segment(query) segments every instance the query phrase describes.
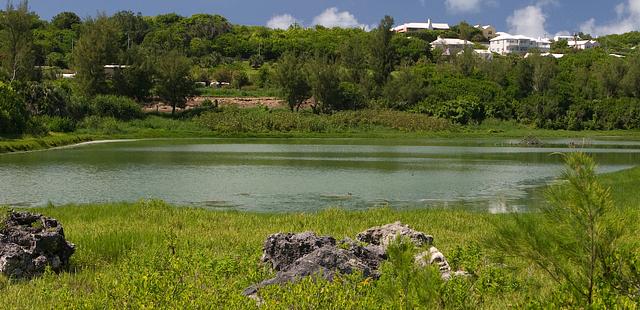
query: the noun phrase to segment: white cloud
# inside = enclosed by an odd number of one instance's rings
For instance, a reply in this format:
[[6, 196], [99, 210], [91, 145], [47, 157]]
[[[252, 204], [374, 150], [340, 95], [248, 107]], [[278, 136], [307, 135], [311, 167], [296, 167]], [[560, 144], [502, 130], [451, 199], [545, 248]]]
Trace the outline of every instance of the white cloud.
[[519, 34], [534, 37], [543, 37], [547, 35], [547, 31], [545, 29], [545, 24], [548, 16], [542, 11], [542, 6], [548, 2], [542, 2], [535, 5], [530, 5], [520, 9], [515, 10], [513, 14], [507, 18], [507, 23], [509, 27], [509, 31], [514, 34]]
[[319, 25], [330, 28], [338, 27], [345, 28], [364, 28], [368, 29], [369, 26], [359, 23], [359, 22], [354, 15], [347, 11], [339, 11], [336, 7], [332, 7], [327, 9], [319, 15], [313, 19], [312, 25]]
[[589, 19], [580, 25], [580, 31], [594, 35], [603, 35], [628, 32], [640, 30], [640, 0], [627, 0], [627, 1], [619, 4], [614, 7], [614, 10], [616, 14], [616, 19], [605, 24], [597, 24], [594, 18]]
[[291, 26], [295, 24], [299, 24], [299, 22], [296, 18], [289, 14], [281, 14], [283, 15], [278, 15], [271, 18], [267, 23], [267, 27], [274, 29], [282, 29], [286, 30], [287, 29]]
[[480, 8], [481, 4], [481, 0], [445, 0], [445, 2], [447, 9], [453, 12], [458, 13], [464, 13], [476, 11]]

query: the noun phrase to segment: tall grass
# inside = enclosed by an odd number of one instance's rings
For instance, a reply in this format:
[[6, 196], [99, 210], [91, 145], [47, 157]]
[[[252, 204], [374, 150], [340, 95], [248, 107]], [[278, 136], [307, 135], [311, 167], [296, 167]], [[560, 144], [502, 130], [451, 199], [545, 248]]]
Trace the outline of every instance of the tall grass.
[[406, 132], [454, 130], [456, 127], [447, 121], [419, 114], [394, 111], [378, 111], [370, 110], [339, 112], [331, 115], [318, 115], [310, 113], [296, 113], [284, 110], [250, 109], [225, 109], [220, 112], [206, 112], [195, 121], [213, 131], [226, 133], [269, 132], [300, 132], [323, 133], [359, 131], [392, 130]]

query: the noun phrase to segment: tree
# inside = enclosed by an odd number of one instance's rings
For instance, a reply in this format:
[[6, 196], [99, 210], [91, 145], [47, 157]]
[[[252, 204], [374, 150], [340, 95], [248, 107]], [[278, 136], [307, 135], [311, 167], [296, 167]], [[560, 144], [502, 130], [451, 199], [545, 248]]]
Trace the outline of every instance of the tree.
[[140, 13], [135, 14], [131, 11], [120, 11], [109, 17], [117, 30], [118, 40], [122, 49], [128, 49], [135, 45], [141, 44], [149, 30], [149, 25]]
[[291, 111], [298, 110], [303, 103], [310, 97], [310, 92], [311, 90], [306, 78], [306, 74], [302, 57], [290, 52], [286, 52], [282, 57], [279, 62], [275, 67], [273, 81], [284, 97]]
[[394, 54], [391, 43], [394, 34], [391, 29], [392, 29], [395, 20], [389, 16], [385, 16], [379, 24], [373, 35], [371, 45], [371, 65], [373, 72], [373, 78], [376, 86], [381, 87], [385, 85], [394, 67]]
[[184, 107], [188, 99], [196, 95], [196, 91], [195, 82], [191, 79], [190, 68], [191, 64], [189, 59], [180, 53], [174, 50], [159, 57], [156, 66], [156, 78], [155, 93], [159, 98], [172, 106], [172, 114], [175, 114], [176, 107]]
[[51, 22], [54, 27], [60, 30], [68, 30], [73, 28], [73, 26], [80, 24], [82, 22], [80, 18], [76, 13], [70, 12], [62, 12], [53, 17], [52, 22]]
[[109, 93], [109, 88], [107, 82], [107, 77], [104, 68], [105, 65], [112, 64], [116, 61], [118, 52], [117, 33], [113, 24], [105, 15], [101, 15], [94, 19], [89, 19], [84, 23], [80, 38], [77, 43], [73, 51], [73, 59], [74, 67], [77, 72], [76, 79], [81, 93], [87, 96], [93, 96], [97, 94], [104, 94]]
[[627, 71], [622, 81], [622, 85], [627, 95], [637, 98], [640, 98], [640, 54], [636, 54], [628, 59]]
[[154, 73], [153, 64], [150, 60], [150, 56], [146, 54], [144, 50], [138, 46], [135, 46], [124, 52], [124, 58], [123, 63], [127, 65], [124, 69], [116, 71], [112, 78], [112, 82], [115, 93], [122, 96], [126, 96], [134, 99], [139, 102], [146, 102], [150, 97], [153, 86], [153, 77]]
[[5, 12], [0, 13], [0, 47], [0, 59], [2, 59], [2, 68], [5, 74], [10, 81], [19, 80], [25, 80], [29, 79], [33, 76], [34, 70], [33, 35], [32, 28], [34, 24], [34, 17], [29, 13], [28, 2], [24, 0], [16, 7], [10, 2], [8, 3]]
[[29, 114], [23, 101], [18, 95], [10, 86], [0, 81], [0, 134], [20, 134], [25, 130], [29, 118]]
[[620, 221], [609, 188], [604, 187], [598, 180], [594, 160], [584, 153], [574, 153], [565, 156], [566, 167], [561, 178], [566, 181], [552, 186], [547, 193], [549, 203], [543, 206], [539, 214], [513, 215], [514, 221], [503, 221], [497, 224], [498, 236], [495, 244], [505, 253], [526, 259], [548, 274], [560, 287], [572, 295], [577, 306], [589, 308], [594, 305], [597, 290], [614, 290], [617, 274], [613, 265], [617, 242], [620, 236]]
[[307, 65], [307, 71], [308, 81], [311, 88], [311, 94], [313, 95], [314, 103], [312, 107], [315, 113], [324, 113], [329, 112], [333, 109], [333, 105], [337, 105], [340, 98], [339, 88], [340, 84], [338, 66], [326, 56], [316, 55]]

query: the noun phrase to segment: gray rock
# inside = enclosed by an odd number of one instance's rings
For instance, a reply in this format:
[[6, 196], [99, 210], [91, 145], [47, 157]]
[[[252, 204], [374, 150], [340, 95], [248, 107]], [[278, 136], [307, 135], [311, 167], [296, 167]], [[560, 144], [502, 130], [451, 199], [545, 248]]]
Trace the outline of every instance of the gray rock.
[[331, 281], [336, 274], [351, 274], [355, 272], [361, 272], [364, 276], [377, 279], [380, 275], [378, 270], [382, 262], [387, 259], [386, 251], [389, 244], [399, 237], [407, 238], [419, 247], [432, 244], [433, 237], [412, 229], [407, 225], [397, 222], [392, 224], [372, 228], [357, 235], [358, 242], [348, 238], [336, 243], [335, 239], [329, 236], [318, 236], [311, 232], [307, 232], [299, 234], [275, 234], [268, 237], [264, 244], [262, 262], [267, 263], [277, 272], [275, 277], [261, 282], [246, 289], [243, 294], [260, 302], [260, 299], [257, 294], [259, 289], [269, 285], [290, 283], [311, 275], [318, 275]]
[[386, 252], [388, 246], [399, 237], [410, 240], [419, 247], [433, 244], [433, 237], [424, 233], [412, 229], [407, 225], [405, 225], [400, 222], [395, 222], [395, 223], [377, 227], [374, 227], [358, 234], [357, 239], [362, 242], [368, 243], [379, 246]]
[[446, 281], [450, 280], [453, 277], [466, 277], [470, 276], [466, 271], [460, 271], [452, 272], [452, 269], [443, 253], [441, 253], [436, 247], [431, 247], [429, 250], [418, 254], [414, 257], [415, 263], [418, 266], [424, 268], [431, 265], [437, 265], [442, 279]]
[[290, 283], [295, 282], [307, 276], [318, 275], [330, 281], [332, 281], [336, 273], [345, 274], [351, 274], [355, 272], [360, 272], [366, 277], [377, 276], [377, 272], [366, 263], [348, 250], [329, 245], [316, 249], [316, 250], [298, 259], [285, 269], [278, 272], [274, 278], [266, 280], [245, 290], [242, 294], [256, 299], [257, 291], [261, 288], [269, 285]]
[[0, 230], [0, 272], [11, 278], [27, 278], [44, 272], [47, 266], [57, 272], [62, 270], [68, 266], [70, 257], [75, 252], [75, 245], [66, 241], [63, 228], [57, 220], [40, 215], [26, 212], [15, 212], [11, 211], [8, 215]]
[[277, 271], [286, 269], [298, 259], [324, 246], [335, 246], [336, 241], [333, 237], [327, 236], [318, 236], [312, 232], [305, 232], [298, 234], [289, 233], [287, 234], [280, 233], [269, 236], [266, 240], [263, 247], [263, 255], [261, 259], [262, 263], [267, 263], [271, 265], [273, 269]]

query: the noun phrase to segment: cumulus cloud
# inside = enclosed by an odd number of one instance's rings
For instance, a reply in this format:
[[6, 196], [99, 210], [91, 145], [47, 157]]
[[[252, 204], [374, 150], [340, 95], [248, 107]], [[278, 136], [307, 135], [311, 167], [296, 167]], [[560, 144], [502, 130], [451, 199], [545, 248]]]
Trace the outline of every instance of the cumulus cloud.
[[614, 7], [614, 10], [616, 14], [616, 19], [604, 24], [598, 24], [594, 18], [589, 19], [580, 25], [580, 29], [582, 32], [589, 33], [593, 35], [603, 35], [636, 31], [640, 29], [640, 0], [627, 0], [627, 1], [619, 4]]
[[267, 27], [274, 29], [282, 29], [286, 30], [287, 29], [291, 26], [295, 24], [299, 24], [299, 22], [296, 18], [289, 14], [283, 14], [281, 15], [277, 15], [272, 17], [267, 23]]
[[347, 28], [368, 28], [368, 26], [360, 23], [354, 15], [347, 11], [339, 11], [336, 7], [332, 7], [327, 9], [319, 15], [313, 19], [312, 25], [319, 25], [330, 28], [336, 27]]
[[513, 14], [507, 18], [507, 23], [509, 27], [509, 31], [514, 34], [519, 34], [534, 37], [542, 37], [547, 35], [547, 31], [545, 29], [545, 24], [548, 16], [543, 11], [543, 5], [548, 2], [542, 2], [535, 5], [530, 5], [520, 9], [515, 10]]
[[481, 4], [481, 0], [445, 0], [445, 4], [447, 9], [455, 13], [464, 13], [476, 11], [480, 8]]

